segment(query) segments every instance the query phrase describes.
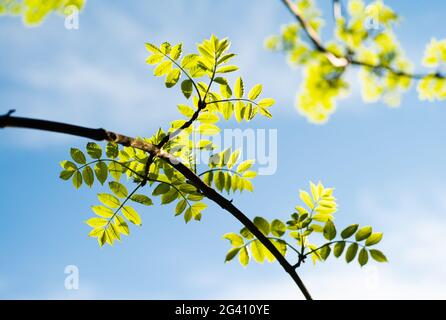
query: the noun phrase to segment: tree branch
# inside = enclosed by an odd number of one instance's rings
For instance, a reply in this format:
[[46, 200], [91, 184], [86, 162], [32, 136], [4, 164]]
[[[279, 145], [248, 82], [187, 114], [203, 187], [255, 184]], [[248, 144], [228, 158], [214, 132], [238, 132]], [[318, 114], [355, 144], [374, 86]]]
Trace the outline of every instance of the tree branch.
[[144, 151], [165, 161], [178, 171], [205, 195], [209, 199], [231, 214], [239, 221], [266, 247], [295, 282], [307, 300], [313, 299], [294, 268], [285, 258], [268, 238], [256, 227], [254, 223], [227, 199], [205, 183], [191, 170], [172, 155], [157, 146], [139, 139], [134, 138], [100, 128], [95, 129], [63, 123], [29, 118], [14, 117], [9, 113], [0, 117], [0, 128], [12, 127], [21, 128], [27, 128], [55, 132], [83, 137], [98, 141], [110, 141], [125, 146], [130, 146]]
[[[280, 0], [299, 23], [315, 49], [326, 56], [332, 65], [336, 67], [346, 67], [349, 65], [353, 65], [365, 67], [371, 69], [385, 70], [397, 76], [402, 76], [418, 80], [428, 76], [432, 76], [439, 79], [446, 79], [446, 74], [437, 73], [423, 74], [418, 74], [410, 73], [400, 70], [399, 70], [387, 65], [375, 65], [355, 59], [349, 56], [341, 56], [334, 53], [327, 49], [322, 42], [318, 34], [305, 19], [299, 10], [296, 4], [291, 0]], [[334, 0], [333, 6], [340, 5], [339, 1]]]

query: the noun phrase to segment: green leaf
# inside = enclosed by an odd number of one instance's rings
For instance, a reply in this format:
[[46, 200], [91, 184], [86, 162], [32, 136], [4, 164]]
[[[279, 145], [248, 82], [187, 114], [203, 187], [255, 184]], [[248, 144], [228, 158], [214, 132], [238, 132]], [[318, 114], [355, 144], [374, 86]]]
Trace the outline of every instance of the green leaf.
[[243, 266], [247, 266], [249, 262], [249, 255], [246, 247], [242, 247], [240, 250], [239, 259], [240, 264]]
[[116, 215], [114, 219], [114, 222], [116, 227], [120, 233], [127, 235], [129, 235], [130, 231], [128, 225], [124, 219], [120, 216]]
[[272, 114], [265, 108], [263, 107], [259, 107], [259, 110], [260, 114], [269, 118], [272, 118]]
[[261, 217], [255, 217], [253, 221], [257, 228], [266, 236], [269, 234], [270, 230], [270, 226], [269, 222], [265, 219]]
[[107, 146], [106, 147], [106, 153], [107, 157], [111, 158], [115, 159], [114, 158], [118, 157], [119, 153], [119, 149], [117, 144], [113, 142], [108, 142]]
[[107, 180], [108, 174], [108, 168], [106, 164], [104, 162], [100, 161], [95, 164], [94, 170], [96, 177], [101, 184], [102, 184]]
[[90, 187], [93, 185], [94, 181], [94, 174], [92, 169], [88, 166], [85, 166], [82, 172], [83, 179], [86, 185]]
[[230, 242], [232, 246], [237, 247], [242, 246], [244, 243], [244, 241], [242, 237], [235, 233], [226, 233], [223, 237], [224, 239], [228, 239]]
[[336, 229], [334, 223], [330, 220], [328, 220], [325, 224], [324, 231], [323, 229], [323, 234], [324, 238], [330, 241], [334, 239], [336, 236]]
[[376, 232], [378, 233], [372, 233], [367, 239], [365, 243], [366, 246], [372, 246], [378, 243], [382, 240], [383, 234], [380, 232]]
[[165, 84], [167, 88], [171, 88], [171, 87], [175, 86], [179, 79], [181, 74], [180, 69], [176, 68], [169, 71], [166, 78]]
[[271, 226], [271, 232], [274, 236], [279, 237], [280, 237], [285, 233], [287, 229], [285, 224], [281, 221], [277, 219], [276, 219], [272, 221]]
[[182, 67], [185, 68], [189, 69], [196, 66], [199, 60], [199, 56], [196, 54], [190, 54], [183, 57], [181, 64]]
[[102, 230], [102, 233], [97, 237], [98, 241], [98, 242], [101, 248], [106, 242], [107, 240], [107, 235], [105, 231], [106, 230]]
[[311, 197], [308, 192], [304, 191], [305, 190], [300, 190], [299, 195], [300, 199], [311, 209], [315, 208], [314, 207], [314, 203]]
[[327, 245], [323, 247], [319, 250], [319, 254], [322, 259], [323, 260], [325, 261], [329, 256], [331, 252], [331, 249], [329, 245]]
[[356, 241], [361, 241], [368, 238], [371, 235], [372, 231], [372, 227], [368, 226], [364, 227], [362, 227], [362, 228], [358, 230], [355, 236]]
[[340, 241], [335, 244], [333, 252], [335, 257], [337, 258], [341, 256], [344, 250], [345, 246], [345, 241]]
[[149, 43], [145, 43], [146, 50], [147, 50], [152, 53], [158, 53], [160, 51], [157, 46], [156, 46], [153, 44]]
[[104, 193], [99, 193], [98, 196], [99, 201], [105, 205], [111, 208], [117, 208], [120, 206], [120, 202], [119, 199], [114, 196], [110, 194]]
[[177, 60], [180, 56], [182, 52], [182, 43], [180, 43], [174, 46], [173, 46], [170, 52], [170, 56], [173, 60]]
[[228, 53], [230, 54], [227, 54], [220, 58], [217, 62], [218, 65], [228, 62], [229, 60], [236, 56], [236, 54], [232, 53]]
[[68, 170], [64, 170], [60, 173], [59, 177], [64, 180], [69, 180], [71, 178], [75, 171]]
[[368, 263], [368, 253], [366, 249], [364, 248], [362, 248], [359, 253], [358, 257], [358, 261], [361, 267]]
[[171, 70], [172, 66], [172, 61], [168, 60], [162, 62], [154, 69], [153, 74], [156, 76], [162, 76], [166, 74]]
[[235, 82], [234, 87], [234, 94], [236, 98], [242, 98], [244, 93], [244, 86], [243, 81], [241, 77], [238, 77]]
[[114, 213], [110, 208], [103, 206], [92, 206], [92, 211], [99, 216], [106, 218], [110, 218], [112, 217]]
[[257, 84], [249, 91], [248, 95], [248, 99], [253, 100], [254, 100], [261, 94], [262, 90], [262, 86], [261, 84]]
[[141, 223], [141, 219], [139, 215], [136, 211], [135, 209], [134, 209], [130, 206], [123, 206], [122, 211], [122, 213], [126, 219], [130, 221], [132, 223], [139, 226], [143, 223]]
[[373, 259], [378, 262], [386, 262], [388, 261], [386, 257], [381, 251], [374, 249], [370, 249], [370, 254]]
[[189, 79], [185, 79], [187, 80], [182, 81], [181, 85], [181, 89], [184, 96], [188, 99], [189, 99], [193, 92], [193, 84], [191, 80]]
[[66, 160], [60, 162], [61, 167], [67, 171], [76, 171], [78, 169], [76, 164], [70, 161]]
[[215, 173], [214, 182], [216, 187], [220, 192], [224, 188], [225, 182], [225, 176], [223, 172], [222, 171], [218, 171]]
[[164, 183], [161, 183], [157, 186], [156, 186], [152, 193], [153, 196], [156, 196], [161, 195], [168, 192], [170, 190], [170, 186], [168, 184]]
[[349, 263], [354, 259], [357, 253], [358, 249], [358, 244], [356, 243], [352, 243], [348, 248], [346, 254], [346, 262]]
[[244, 238], [250, 240], [248, 239], [253, 239], [254, 237], [254, 235], [245, 227], [243, 227], [240, 231], [240, 233]]
[[225, 258], [225, 263], [230, 261], [237, 255], [240, 250], [240, 248], [233, 248], [229, 250]]
[[207, 123], [202, 123], [198, 128], [198, 132], [204, 135], [208, 135], [210, 136], [218, 134], [220, 132], [220, 128], [213, 124]]
[[122, 165], [116, 162], [110, 162], [108, 166], [108, 171], [109, 171], [111, 176], [116, 180], [119, 180], [122, 174], [123, 170], [123, 169]]
[[210, 112], [204, 112], [206, 113], [202, 113], [198, 116], [197, 120], [202, 122], [203, 123], [214, 123], [218, 121], [219, 119], [220, 118], [216, 115]]
[[97, 143], [89, 142], [86, 147], [87, 152], [90, 156], [91, 158], [96, 159], [100, 159], [102, 155], [102, 150], [100, 146]]
[[265, 258], [265, 254], [264, 249], [265, 251], [263, 244], [257, 239], [252, 242], [251, 242], [250, 246], [253, 259], [259, 263], [263, 263]]
[[175, 210], [175, 214], [176, 216], [179, 215], [186, 209], [187, 205], [187, 201], [184, 199], [180, 201], [179, 201], [176, 206]]
[[146, 63], [151, 65], [160, 63], [164, 58], [165, 56], [162, 54], [153, 54], [146, 59]]
[[234, 166], [238, 159], [240, 155], [240, 150], [237, 150], [233, 152], [229, 158], [227, 165], [228, 168], [230, 169]]
[[70, 151], [71, 156], [73, 160], [79, 164], [86, 164], [86, 158], [82, 151], [76, 148], [71, 148]]
[[179, 194], [177, 190], [173, 188], [171, 188], [168, 192], [163, 194], [161, 197], [161, 204], [167, 204], [172, 202], [177, 199]]
[[160, 51], [167, 55], [170, 53], [171, 49], [172, 48], [170, 43], [168, 42], [163, 42], [160, 47]]
[[216, 73], [228, 73], [233, 72], [239, 69], [238, 68], [238, 67], [234, 65], [226, 65], [228, 66], [219, 67], [216, 71]]
[[260, 107], [265, 108], [271, 107], [273, 104], [274, 106], [275, 100], [271, 98], [266, 98], [261, 100], [256, 104]]
[[73, 176], [72, 178], [72, 182], [75, 188], [77, 189], [81, 186], [83, 181], [82, 176], [82, 174], [78, 171], [76, 171]]
[[128, 195], [128, 191], [126, 187], [122, 184], [118, 182], [113, 181], [108, 183], [111, 190], [117, 197], [122, 198], [126, 198]]
[[88, 236], [93, 237], [101, 237], [104, 232], [104, 228], [103, 227], [100, 227], [92, 229], [90, 233], [89, 232]]
[[229, 120], [233, 112], [233, 104], [230, 102], [224, 102], [226, 103], [221, 103], [219, 104], [220, 108], [220, 110], [222, 114], [225, 119], [225, 120]]
[[240, 121], [244, 119], [244, 112], [245, 108], [243, 102], [239, 101], [237, 101], [234, 105], [234, 114], [237, 121], [238, 122], [242, 122]]
[[93, 217], [95, 218], [90, 218], [89, 220], [85, 221], [90, 227], [95, 228], [102, 227], [106, 225], [108, 221], [107, 219], [103, 218]]
[[180, 113], [187, 117], [187, 118], [191, 118], [195, 112], [192, 108], [186, 105], [180, 104], [176, 106], [177, 107]]
[[344, 229], [341, 233], [341, 237], [344, 239], [346, 239], [352, 236], [357, 230], [359, 226], [357, 225], [359, 224], [353, 224]]
[[129, 198], [133, 201], [143, 205], [148, 206], [153, 205], [153, 204], [152, 200], [148, 197], [144, 195], [140, 194], [134, 194]]

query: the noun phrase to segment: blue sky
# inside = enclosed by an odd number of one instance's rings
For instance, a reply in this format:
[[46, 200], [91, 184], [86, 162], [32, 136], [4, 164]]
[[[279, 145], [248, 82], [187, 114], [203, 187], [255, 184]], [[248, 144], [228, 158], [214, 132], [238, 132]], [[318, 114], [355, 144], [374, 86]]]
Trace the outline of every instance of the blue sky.
[[[122, 131], [132, 135], [148, 135], [177, 117], [175, 105], [184, 101], [178, 90], [167, 90], [145, 62], [144, 42], [183, 41], [187, 50], [193, 50], [196, 43], [213, 33], [221, 37], [229, 37], [246, 84], [263, 83], [267, 95], [277, 99], [272, 120], [257, 120], [244, 127], [278, 129], [278, 168], [275, 175], [258, 177], [255, 182], [255, 192], [234, 197], [235, 202], [248, 216], [286, 217], [298, 201], [298, 189], [308, 187], [308, 182], [322, 180], [326, 186], [334, 186], [340, 206], [337, 218], [339, 226], [353, 223], [370, 224], [386, 233], [381, 247], [389, 257], [390, 264], [371, 264], [364, 268], [331, 259], [327, 263], [313, 266], [309, 263], [299, 272], [315, 298], [446, 298], [443, 235], [446, 228], [446, 196], [445, 103], [419, 102], [415, 88], [404, 95], [401, 107], [393, 109], [381, 104], [363, 104], [352, 72], [352, 94], [339, 103], [337, 111], [325, 126], [310, 125], [294, 108], [295, 95], [301, 80], [300, 71], [289, 68], [282, 55], [263, 51], [263, 39], [293, 19], [277, 0], [213, 1], [103, 1], [89, 1], [80, 18], [80, 30], [67, 31], [60, 16], [51, 16], [38, 28], [24, 28], [19, 18], [0, 17], [0, 96], [3, 112], [15, 107], [19, 116], [39, 117]], [[301, 298], [294, 285], [277, 264], [251, 265], [245, 269], [236, 263], [222, 264], [228, 247], [220, 235], [241, 228], [233, 218], [211, 204], [201, 222], [185, 225], [183, 219], [173, 218], [173, 207], [154, 206], [141, 211], [144, 222], [142, 229], [133, 228], [131, 236], [115, 247], [100, 248], [86, 235], [89, 229], [83, 222], [90, 214], [89, 206], [97, 202], [95, 193], [84, 188], [77, 192], [70, 185], [58, 179], [59, 161], [66, 158], [71, 146], [84, 147], [86, 140], [40, 132], [9, 129], [0, 131], [0, 146], [2, 231], [0, 235], [0, 298], [63, 299], [88, 298], [168, 298], [189, 299], [212, 298]], [[401, 44], [418, 69], [425, 45], [432, 37], [445, 38], [442, 15], [446, 7], [443, 1], [416, 1], [386, 1], [404, 17], [397, 31]], [[80, 290], [66, 290], [64, 268], [76, 264], [80, 271]]]

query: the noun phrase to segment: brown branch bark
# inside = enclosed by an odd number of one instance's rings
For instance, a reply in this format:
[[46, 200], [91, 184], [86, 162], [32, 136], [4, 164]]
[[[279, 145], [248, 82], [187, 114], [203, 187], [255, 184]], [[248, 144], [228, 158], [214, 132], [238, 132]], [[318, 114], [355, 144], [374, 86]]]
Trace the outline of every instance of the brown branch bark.
[[209, 199], [213, 201], [233, 216], [245, 226], [271, 253], [277, 260], [283, 268], [291, 277], [297, 285], [306, 299], [311, 301], [312, 297], [297, 273], [294, 266], [290, 264], [269, 239], [256, 227], [254, 223], [229, 200], [210, 187], [198, 176], [186, 166], [173, 156], [157, 146], [139, 139], [134, 138], [100, 128], [96, 129], [63, 123], [29, 118], [15, 117], [8, 114], [0, 117], [0, 128], [28, 128], [67, 134], [87, 138], [98, 141], [110, 141], [125, 146], [130, 146], [144, 151], [154, 157], [158, 157], [169, 164], [178, 171], [204, 194]]

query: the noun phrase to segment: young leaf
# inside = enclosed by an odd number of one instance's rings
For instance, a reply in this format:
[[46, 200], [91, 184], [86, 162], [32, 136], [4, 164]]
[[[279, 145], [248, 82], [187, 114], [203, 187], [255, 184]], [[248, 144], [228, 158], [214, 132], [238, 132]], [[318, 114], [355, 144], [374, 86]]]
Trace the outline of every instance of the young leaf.
[[216, 71], [216, 73], [228, 73], [233, 72], [239, 69], [238, 68], [238, 67], [234, 65], [226, 65], [228, 66], [219, 67]]
[[122, 213], [127, 220], [136, 225], [141, 225], [141, 219], [139, 215], [136, 211], [135, 209], [134, 209], [130, 206], [123, 206], [122, 211]]
[[92, 206], [92, 211], [99, 216], [106, 218], [110, 218], [113, 216], [114, 212], [110, 208], [103, 206]]
[[247, 266], [249, 262], [249, 255], [246, 247], [242, 247], [240, 250], [239, 257], [239, 261], [242, 266]]
[[252, 256], [256, 262], [257, 261], [259, 263], [263, 263], [265, 258], [265, 254], [264, 249], [265, 251], [263, 244], [258, 240], [254, 240], [250, 245]]
[[266, 108], [271, 107], [273, 104], [274, 106], [275, 100], [271, 98], [266, 98], [261, 100], [257, 103], [259, 107]]
[[244, 93], [244, 86], [243, 81], [241, 77], [238, 77], [235, 82], [234, 87], [234, 94], [236, 98], [242, 98]]
[[173, 46], [170, 52], [170, 56], [173, 60], [177, 60], [180, 56], [182, 52], [182, 43], [180, 43], [174, 46]]
[[248, 99], [253, 100], [254, 100], [261, 94], [262, 90], [262, 86], [261, 84], [257, 84], [249, 91], [248, 95]]
[[180, 69], [176, 68], [169, 71], [166, 78], [165, 84], [167, 88], [171, 88], [171, 87], [175, 86], [179, 79], [181, 74]]
[[95, 218], [91, 218], [85, 222], [91, 227], [94, 228], [102, 227], [106, 225], [108, 221], [107, 219], [103, 218], [93, 217]]
[[167, 60], [162, 62], [154, 69], [153, 74], [156, 76], [161, 76], [168, 73], [171, 70], [172, 66], [172, 62], [169, 60]]
[[230, 242], [232, 246], [237, 247], [241, 246], [245, 243], [244, 242], [243, 238], [238, 235], [239, 234], [233, 233], [226, 233], [223, 237], [224, 239], [228, 239]]
[[114, 196], [110, 194], [104, 193], [99, 193], [98, 196], [99, 201], [105, 205], [111, 208], [118, 208], [120, 205], [120, 201]]

